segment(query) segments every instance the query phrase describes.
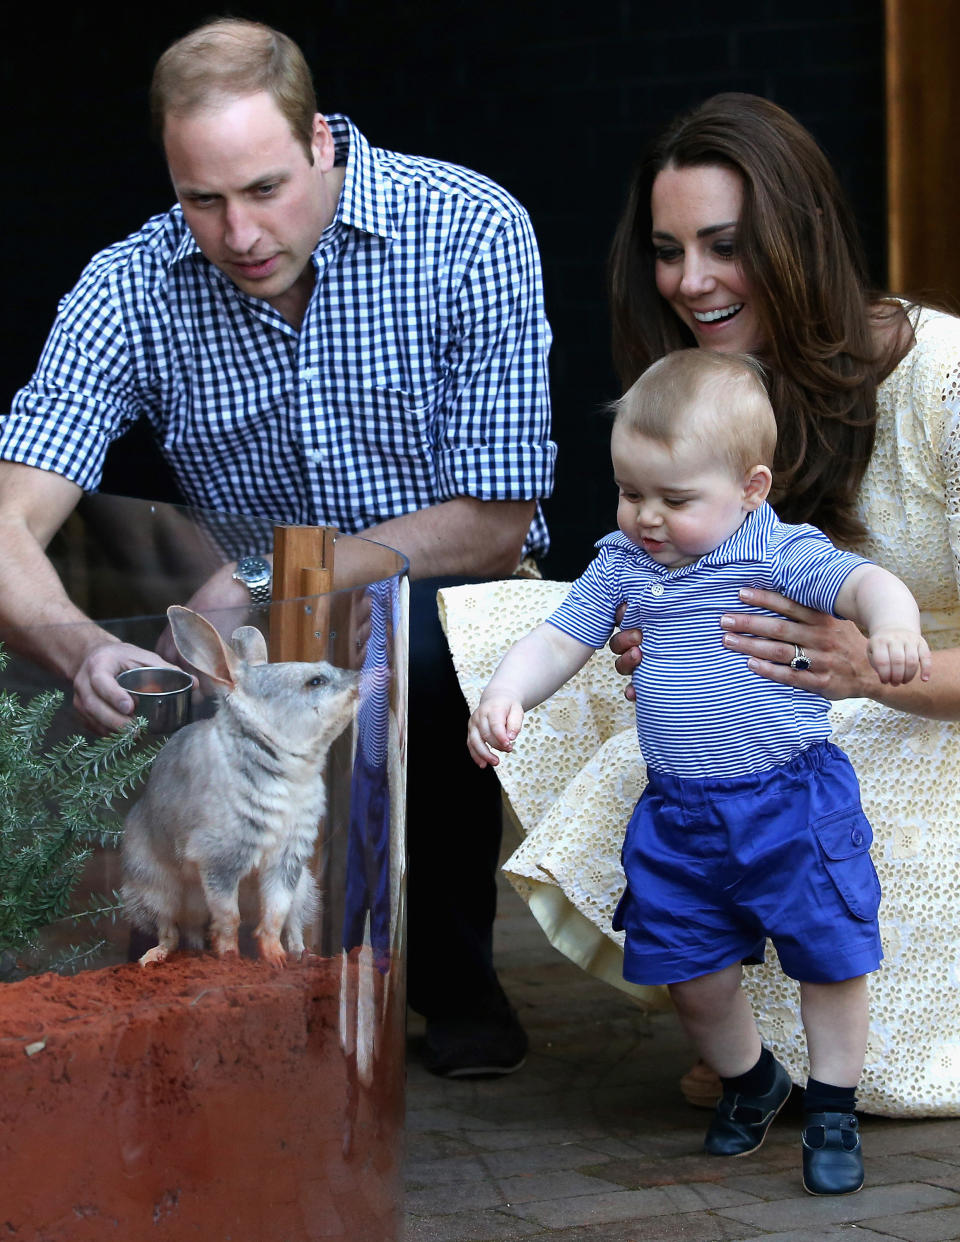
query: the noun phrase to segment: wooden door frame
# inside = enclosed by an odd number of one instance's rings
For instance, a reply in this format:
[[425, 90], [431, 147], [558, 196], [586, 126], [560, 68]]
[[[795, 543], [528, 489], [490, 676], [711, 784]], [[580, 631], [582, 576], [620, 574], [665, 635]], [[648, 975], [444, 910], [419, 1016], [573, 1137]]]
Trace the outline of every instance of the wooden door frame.
[[960, 0], [884, 0], [887, 132], [888, 285], [891, 290], [960, 307], [960, 78], [957, 59], [960, 52]]

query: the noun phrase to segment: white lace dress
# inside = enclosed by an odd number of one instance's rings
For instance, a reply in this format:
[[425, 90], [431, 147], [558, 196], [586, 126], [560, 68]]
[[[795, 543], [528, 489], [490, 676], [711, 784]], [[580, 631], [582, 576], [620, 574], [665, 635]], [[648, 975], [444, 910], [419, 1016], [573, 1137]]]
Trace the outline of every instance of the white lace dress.
[[[888, 1116], [960, 1116], [960, 725], [907, 716], [865, 700], [847, 700], [832, 708], [833, 740], [849, 754], [860, 779], [864, 806], [875, 832], [873, 855], [883, 889], [880, 918], [885, 960], [870, 978], [871, 1026], [865, 1068], [858, 1094], [861, 1109]], [[664, 990], [631, 986], [622, 980], [622, 936], [610, 930], [612, 914], [623, 887], [619, 856], [624, 826], [645, 782], [630, 706], [608, 651], [602, 651], [553, 699], [529, 713], [514, 754], [505, 757], [497, 771], [524, 840], [504, 868], [552, 942], [573, 961], [649, 1004], [668, 1005]], [[917, 343], [878, 391], [878, 440], [861, 489], [860, 511], [871, 537], [856, 549], [905, 579], [920, 603], [926, 637], [935, 650], [960, 644], [960, 319], [924, 310], [916, 327]], [[472, 708], [506, 648], [552, 611], [566, 592], [566, 583], [514, 580], [442, 591], [441, 610], [466, 698]], [[800, 1084], [808, 1073], [797, 985], [782, 974], [771, 949], [766, 966], [746, 969], [745, 976], [764, 1039]]]

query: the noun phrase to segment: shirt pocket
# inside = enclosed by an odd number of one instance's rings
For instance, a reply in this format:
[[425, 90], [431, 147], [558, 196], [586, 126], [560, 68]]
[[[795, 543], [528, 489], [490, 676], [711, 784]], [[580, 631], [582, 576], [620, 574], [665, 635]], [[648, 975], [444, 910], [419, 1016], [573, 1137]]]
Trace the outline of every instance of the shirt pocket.
[[859, 805], [838, 811], [815, 822], [813, 828], [819, 844], [822, 861], [830, 878], [851, 914], [862, 921], [872, 921], [877, 915], [881, 894], [881, 888], [869, 850], [873, 840], [872, 828]]
[[389, 457], [423, 456], [429, 457], [433, 454], [442, 435], [442, 384], [413, 389], [353, 383], [344, 386], [331, 396], [357, 438], [369, 448], [376, 448]]

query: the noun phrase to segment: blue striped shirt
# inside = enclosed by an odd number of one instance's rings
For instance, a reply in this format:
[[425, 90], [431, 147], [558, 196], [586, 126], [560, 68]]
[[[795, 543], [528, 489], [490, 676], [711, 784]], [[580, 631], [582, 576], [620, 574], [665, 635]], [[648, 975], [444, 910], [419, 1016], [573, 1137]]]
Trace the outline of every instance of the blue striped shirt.
[[[556, 446], [549, 440], [548, 352], [551, 335], [544, 314], [539, 258], [528, 215], [508, 193], [479, 174], [448, 164], [373, 148], [346, 117], [330, 116], [338, 161], [347, 165], [338, 211], [313, 252], [317, 281], [301, 329], [296, 331], [270, 304], [242, 292], [200, 253], [178, 206], [94, 258], [61, 306], [37, 370], [0, 427], [0, 457], [57, 472], [90, 491], [99, 485], [106, 448], [138, 417], [147, 416], [188, 500], [194, 506], [294, 523], [329, 524], [352, 534], [380, 521], [460, 496], [489, 500], [530, 500], [550, 494]], [[542, 554], [549, 542], [539, 507], [524, 551]]]
[[592, 647], [602, 647], [613, 632], [618, 605], [628, 601], [622, 628], [643, 628], [642, 662], [632, 678], [637, 694], [637, 730], [643, 758], [651, 768], [681, 777], [725, 777], [763, 770], [787, 762], [803, 749], [829, 736], [828, 701], [819, 695], [766, 680], [747, 669], [747, 656], [725, 649], [718, 618], [725, 612], [769, 613], [741, 602], [737, 592], [744, 586], [773, 590], [821, 612], [832, 613], [843, 580], [865, 559], [834, 547], [823, 533], [811, 526], [782, 524], [768, 505], [747, 516], [740, 528], [718, 548], [689, 565], [671, 569], [661, 566], [619, 531], [598, 541], [598, 555], [548, 621], [570, 636]]

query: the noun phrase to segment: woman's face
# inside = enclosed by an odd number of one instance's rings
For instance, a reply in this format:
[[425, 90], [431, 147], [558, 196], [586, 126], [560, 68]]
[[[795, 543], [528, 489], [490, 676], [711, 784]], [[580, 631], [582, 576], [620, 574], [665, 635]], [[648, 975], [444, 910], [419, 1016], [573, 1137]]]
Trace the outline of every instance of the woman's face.
[[737, 258], [737, 230], [743, 202], [743, 179], [733, 170], [717, 164], [679, 168], [668, 166], [656, 176], [651, 194], [652, 232], [657, 290], [690, 329], [699, 346], [725, 352], [758, 352], [764, 344], [750, 282], [742, 271]]

